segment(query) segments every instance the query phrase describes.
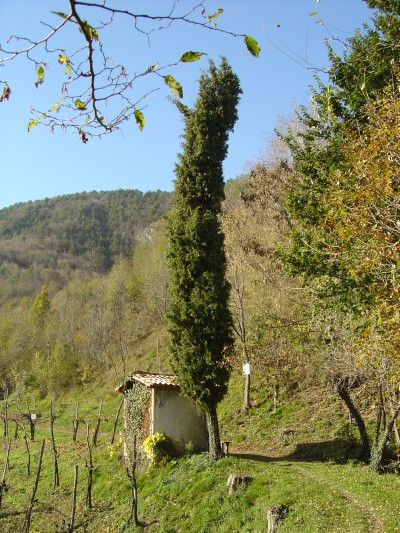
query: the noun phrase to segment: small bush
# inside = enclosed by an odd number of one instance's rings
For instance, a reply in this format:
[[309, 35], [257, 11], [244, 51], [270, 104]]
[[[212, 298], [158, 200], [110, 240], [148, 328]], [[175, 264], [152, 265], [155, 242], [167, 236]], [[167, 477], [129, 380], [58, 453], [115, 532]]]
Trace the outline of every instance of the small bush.
[[170, 436], [169, 436], [163, 432], [160, 433], [158, 432], [146, 438], [143, 443], [143, 447], [147, 456], [152, 463], [156, 464], [169, 459], [176, 455], [176, 453], [173, 442]]

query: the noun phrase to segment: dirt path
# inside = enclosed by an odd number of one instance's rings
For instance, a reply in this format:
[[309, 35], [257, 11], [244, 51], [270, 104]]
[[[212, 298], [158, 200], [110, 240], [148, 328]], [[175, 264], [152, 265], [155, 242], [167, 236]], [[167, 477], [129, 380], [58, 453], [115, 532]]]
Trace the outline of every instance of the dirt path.
[[383, 525], [381, 521], [368, 506], [361, 502], [352, 494], [348, 491], [332, 485], [324, 479], [311, 473], [305, 469], [297, 465], [291, 464], [292, 468], [304, 476], [318, 483], [323, 485], [332, 491], [339, 492], [344, 499], [356, 506], [363, 512], [367, 519], [371, 533], [385, 533]]
[[[291, 460], [290, 463], [291, 468], [303, 476], [319, 484], [323, 485], [330, 490], [340, 494], [345, 500], [359, 508], [366, 517], [369, 527], [369, 531], [372, 533], [385, 533], [384, 527], [382, 521], [377, 517], [372, 509], [358, 499], [350, 492], [337, 486], [333, 485], [323, 478], [310, 472], [299, 464]], [[262, 457], [273, 462], [275, 460], [281, 460], [284, 458], [265, 454], [265, 450], [258, 448], [251, 448], [251, 449], [243, 447], [244, 448], [238, 450], [240, 454], [246, 455]]]

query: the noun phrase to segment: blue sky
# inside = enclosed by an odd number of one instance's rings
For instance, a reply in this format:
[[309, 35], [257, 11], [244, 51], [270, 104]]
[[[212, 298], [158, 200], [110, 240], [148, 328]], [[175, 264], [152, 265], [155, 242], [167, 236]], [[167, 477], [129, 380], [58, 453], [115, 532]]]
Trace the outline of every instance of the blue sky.
[[[188, 50], [202, 51], [218, 63], [219, 54], [226, 56], [240, 79], [243, 92], [239, 107], [239, 120], [230, 139], [229, 154], [224, 165], [225, 178], [229, 179], [241, 174], [250, 163], [258, 159], [275, 124], [277, 116], [290, 114], [294, 103], [307, 103], [314, 72], [304, 63], [320, 68], [328, 66], [324, 40], [332, 35], [344, 41], [373, 14], [362, 0], [209, 0], [206, 4], [208, 14], [222, 7], [225, 13], [217, 20], [220, 27], [238, 33], [250, 34], [260, 43], [261, 53], [258, 59], [253, 58], [244, 47], [242, 40], [213, 32], [178, 26], [166, 31], [153, 34], [149, 44], [143, 36], [134, 35], [125, 23], [113, 25], [99, 38], [114, 60], [122, 63], [130, 73], [152, 64], [172, 61]], [[152, 88], [160, 88], [147, 100], [145, 109], [146, 125], [141, 133], [133, 122], [126, 124], [122, 134], [117, 132], [83, 144], [75, 133], [57, 131], [53, 134], [46, 128], [38, 126], [27, 132], [27, 125], [30, 119], [30, 107], [45, 109], [58, 100], [63, 73], [56, 61], [51, 62], [43, 85], [37, 89], [33, 86], [36, 78], [32, 63], [21, 57], [0, 69], [0, 80], [7, 80], [12, 90], [10, 101], [0, 103], [0, 208], [16, 203], [78, 192], [136, 188], [143, 191], [160, 189], [172, 191], [176, 156], [180, 149], [182, 124], [179, 113], [167, 98], [170, 94], [167, 86], [154, 79]], [[48, 0], [0, 0], [0, 43], [5, 47], [10, 34], [38, 37], [44, 30], [39, 21], [56, 22], [49, 10], [68, 11], [67, 0], [52, 1], [50, 6]], [[207, 68], [207, 58], [194, 63], [181, 65], [170, 72], [183, 86], [185, 104], [192, 105], [197, 93], [197, 82], [201, 70]], [[163, 13], [170, 0], [133, 1], [115, 0], [143, 13], [148, 5], [156, 12]], [[60, 41], [66, 48], [76, 43], [77, 35], [60, 35]], [[181, 5], [192, 4], [187, 0], [180, 0]], [[334, 41], [340, 52], [342, 46], [339, 41]]]

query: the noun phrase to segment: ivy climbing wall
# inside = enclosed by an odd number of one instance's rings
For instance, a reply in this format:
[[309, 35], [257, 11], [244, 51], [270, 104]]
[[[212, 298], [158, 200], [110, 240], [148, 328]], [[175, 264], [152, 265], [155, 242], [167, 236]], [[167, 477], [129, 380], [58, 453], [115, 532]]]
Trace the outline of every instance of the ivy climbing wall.
[[131, 458], [132, 454], [135, 434], [138, 449], [140, 449], [143, 440], [150, 434], [151, 412], [151, 402], [152, 390], [147, 388], [142, 385], [134, 382], [132, 388], [124, 392], [125, 401], [124, 404], [124, 454], [126, 458]]

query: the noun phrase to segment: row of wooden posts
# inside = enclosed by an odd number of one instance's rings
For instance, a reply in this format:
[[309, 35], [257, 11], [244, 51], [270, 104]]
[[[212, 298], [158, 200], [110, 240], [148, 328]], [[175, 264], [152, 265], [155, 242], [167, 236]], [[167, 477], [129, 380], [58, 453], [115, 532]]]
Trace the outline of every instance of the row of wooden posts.
[[[19, 429], [23, 429], [25, 438], [26, 432], [24, 421], [25, 420], [29, 423], [30, 433], [30, 440], [34, 442], [35, 436], [35, 426], [38, 419], [37, 415], [31, 411], [27, 403], [27, 413], [19, 412], [19, 418], [15, 417], [9, 417], [8, 391], [6, 390], [4, 394], [4, 412], [1, 417], [4, 423], [4, 436], [7, 440], [9, 436], [9, 422], [11, 421], [15, 423], [15, 427], [14, 438], [19, 438], [18, 433]], [[75, 406], [75, 416], [72, 423], [73, 425], [72, 438], [74, 443], [76, 443], [79, 426], [86, 421], [79, 418], [79, 406], [78, 402]], [[102, 418], [103, 398], [100, 403], [95, 429], [92, 437], [93, 445], [96, 446], [101, 422], [106, 419]], [[111, 440], [111, 444], [114, 443], [117, 426], [124, 399], [122, 398], [118, 407], [114, 421]], [[50, 411], [50, 421], [51, 433], [53, 430], [53, 425], [56, 418], [54, 411], [54, 400], [51, 400]]]
[[[31, 458], [29, 440], [35, 441], [35, 428], [38, 418], [28, 409], [28, 413], [19, 413], [19, 418], [9, 416], [8, 394], [6, 390], [4, 397], [4, 412], [2, 416], [4, 424], [4, 436], [6, 440], [6, 453], [4, 466], [0, 483], [0, 510], [2, 506], [3, 494], [8, 488], [6, 480], [9, 464], [11, 445], [9, 422], [15, 422], [14, 438], [19, 439], [18, 431], [22, 428], [27, 456], [27, 475], [31, 477]], [[97, 444], [101, 421], [106, 419], [102, 418], [103, 400], [101, 400], [93, 435], [90, 443], [89, 423], [86, 423], [86, 444], [88, 453], [86, 462], [87, 474], [86, 504], [87, 508], [92, 509], [92, 497], [93, 475], [98, 467], [94, 467], [92, 450]], [[136, 468], [137, 463], [136, 444], [135, 440], [131, 464], [126, 469], [127, 476], [130, 482], [132, 498], [131, 511], [128, 521], [138, 526], [137, 503]], [[36, 500], [36, 493], [38, 488], [46, 439], [43, 439], [38, 462], [34, 484], [30, 500], [25, 512], [25, 521], [19, 533], [29, 533], [30, 529], [32, 511]], [[57, 449], [54, 431], [54, 425], [56, 418], [53, 399], [50, 404], [50, 437], [52, 452], [54, 460], [53, 479], [54, 489], [58, 488], [60, 483], [58, 459], [60, 454]], [[76, 503], [78, 480], [78, 465], [75, 465], [74, 484], [72, 495], [72, 507], [69, 521], [66, 525], [66, 532], [73, 532], [76, 510]], [[76, 444], [79, 426], [86, 422], [79, 418], [79, 405], [76, 404], [73, 422], [72, 440]], [[123, 403], [123, 398], [118, 407], [114, 422], [110, 444], [114, 443], [117, 425]], [[25, 419], [29, 424], [29, 438], [26, 430]]]

